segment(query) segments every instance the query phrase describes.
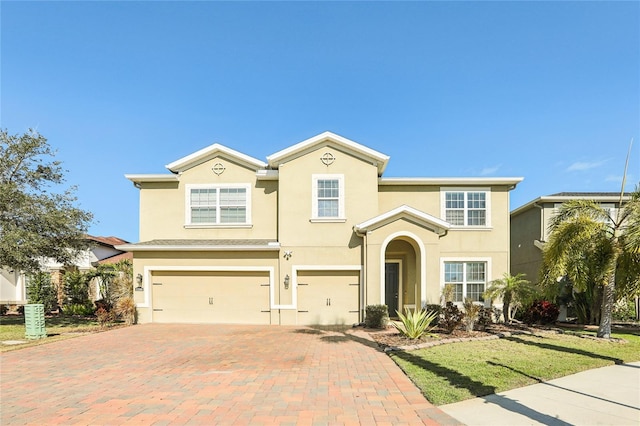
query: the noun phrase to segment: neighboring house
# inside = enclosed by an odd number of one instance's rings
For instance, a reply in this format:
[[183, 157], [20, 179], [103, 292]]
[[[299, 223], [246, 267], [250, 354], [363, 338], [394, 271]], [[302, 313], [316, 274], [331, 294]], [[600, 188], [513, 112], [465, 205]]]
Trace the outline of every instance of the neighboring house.
[[[610, 215], [615, 215], [620, 201], [620, 193], [612, 192], [564, 192], [540, 197], [511, 211], [511, 274], [524, 273], [527, 279], [533, 283], [539, 282], [539, 274], [542, 263], [542, 258], [544, 243], [548, 241], [550, 221], [556, 213], [559, 206], [570, 200], [591, 200], [610, 210]], [[631, 196], [625, 195], [622, 201], [628, 201]]]
[[509, 193], [523, 178], [383, 178], [389, 156], [328, 131], [271, 155], [264, 162], [216, 143], [167, 165], [170, 174], [126, 174], [140, 191], [140, 242], [115, 247], [132, 252], [137, 286], [135, 294], [140, 322], [252, 323], [257, 324], [350, 324], [362, 322], [366, 305], [387, 304], [393, 316], [396, 309], [417, 308], [439, 301], [444, 284], [455, 284], [457, 302], [468, 296], [479, 302], [487, 282], [509, 270]]
[[[116, 245], [126, 244], [127, 241], [113, 236], [105, 237], [87, 235], [87, 239], [93, 243], [91, 249], [84, 252], [76, 259], [75, 265], [80, 271], [86, 272], [101, 263], [114, 263], [124, 258], [132, 259], [132, 254], [115, 248]], [[0, 269], [0, 305], [20, 306], [27, 303], [26, 288], [27, 279], [23, 273], [16, 271], [11, 271]], [[52, 276], [52, 281], [55, 285], [60, 283], [64, 272], [65, 266], [51, 260], [46, 260], [43, 264], [42, 270], [50, 272]], [[97, 295], [99, 290], [96, 283], [94, 288], [91, 289], [92, 294]]]

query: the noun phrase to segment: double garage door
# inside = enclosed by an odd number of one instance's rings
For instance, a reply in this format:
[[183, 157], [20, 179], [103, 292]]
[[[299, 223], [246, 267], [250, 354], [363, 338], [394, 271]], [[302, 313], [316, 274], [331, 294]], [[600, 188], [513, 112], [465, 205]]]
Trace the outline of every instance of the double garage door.
[[[270, 282], [268, 272], [235, 272], [223, 271], [219, 272], [207, 271], [198, 272], [174, 271], [154, 271], [152, 275], [152, 322], [166, 323], [271, 324], [270, 303]], [[315, 325], [354, 324], [359, 322], [360, 294], [360, 271], [297, 271], [297, 325]]]
[[212, 272], [154, 271], [152, 278], [153, 321], [168, 323], [205, 323], [270, 324], [270, 314], [269, 276], [267, 272]]

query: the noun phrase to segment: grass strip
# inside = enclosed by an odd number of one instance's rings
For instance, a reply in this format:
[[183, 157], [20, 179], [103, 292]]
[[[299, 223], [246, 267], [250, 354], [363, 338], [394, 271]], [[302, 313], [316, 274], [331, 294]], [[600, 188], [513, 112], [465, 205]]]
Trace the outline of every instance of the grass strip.
[[430, 348], [404, 352], [394, 352], [390, 355], [420, 389], [427, 399], [435, 405], [443, 405], [546, 381], [598, 367], [640, 360], [640, 338], [639, 334], [614, 334], [624, 341], [605, 341], [564, 334], [544, 333], [539, 335], [516, 335], [495, 340], [467, 342], [443, 345]]

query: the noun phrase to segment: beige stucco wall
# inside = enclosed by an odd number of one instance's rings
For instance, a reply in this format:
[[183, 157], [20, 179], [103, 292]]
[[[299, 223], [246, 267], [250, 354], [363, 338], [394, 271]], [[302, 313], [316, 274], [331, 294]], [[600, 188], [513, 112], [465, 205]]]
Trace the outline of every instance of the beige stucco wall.
[[[290, 259], [282, 262], [282, 277], [287, 274], [291, 275], [291, 266], [296, 265], [362, 265], [361, 245], [363, 241], [352, 232], [353, 225], [377, 215], [377, 168], [373, 165], [330, 146], [321, 146], [312, 151], [280, 166], [279, 171], [279, 239], [282, 253], [289, 251], [293, 253]], [[313, 174], [327, 174], [344, 175], [345, 209], [345, 220], [341, 222], [312, 222], [312, 178]], [[321, 162], [321, 156], [327, 152], [333, 153], [335, 160], [329, 167]]]
[[[255, 170], [235, 163], [223, 157], [219, 156], [181, 173], [178, 182], [160, 183], [143, 183], [140, 192], [140, 241], [146, 241], [156, 239], [277, 239], [276, 217], [277, 213], [277, 181], [257, 181]], [[251, 184], [251, 227], [226, 227], [206, 228], [186, 227], [186, 198], [185, 189], [187, 184]], [[211, 169], [216, 163], [222, 163], [226, 170], [217, 176]]]

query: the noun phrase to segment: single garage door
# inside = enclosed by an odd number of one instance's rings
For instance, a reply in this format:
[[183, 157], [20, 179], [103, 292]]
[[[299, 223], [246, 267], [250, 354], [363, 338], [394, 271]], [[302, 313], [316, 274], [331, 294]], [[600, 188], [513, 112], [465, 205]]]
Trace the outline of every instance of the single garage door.
[[269, 275], [265, 272], [209, 272], [155, 271], [152, 276], [152, 285], [153, 321], [164, 323], [223, 323], [270, 324], [269, 283]]
[[322, 325], [346, 324], [351, 325], [359, 322], [360, 276], [360, 271], [298, 271], [297, 280], [298, 316], [298, 324], [309, 325], [317, 324]]

